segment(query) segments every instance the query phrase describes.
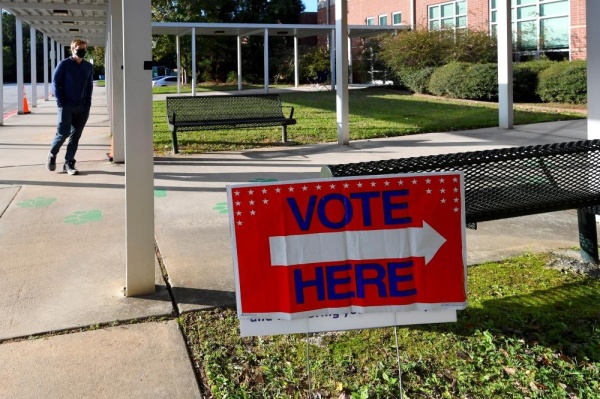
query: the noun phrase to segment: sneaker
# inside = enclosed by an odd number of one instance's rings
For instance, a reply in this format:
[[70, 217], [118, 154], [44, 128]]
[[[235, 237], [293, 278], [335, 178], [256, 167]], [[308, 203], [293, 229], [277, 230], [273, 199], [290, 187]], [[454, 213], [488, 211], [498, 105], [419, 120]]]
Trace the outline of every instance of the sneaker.
[[66, 162], [63, 167], [63, 171], [69, 174], [70, 175], [76, 175], [79, 173], [77, 169], [75, 167], [75, 161], [69, 161], [71, 162]]
[[48, 170], [51, 171], [55, 171], [56, 167], [56, 156], [50, 153], [48, 156], [46, 165]]

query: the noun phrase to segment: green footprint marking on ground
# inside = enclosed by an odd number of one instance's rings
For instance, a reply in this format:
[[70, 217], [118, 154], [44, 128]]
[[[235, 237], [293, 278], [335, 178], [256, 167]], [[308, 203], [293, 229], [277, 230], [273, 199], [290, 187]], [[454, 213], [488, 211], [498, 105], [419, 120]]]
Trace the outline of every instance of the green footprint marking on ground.
[[228, 203], [226, 202], [218, 202], [212, 209], [216, 211], [221, 214], [228, 213]]
[[71, 215], [65, 217], [64, 222], [68, 224], [73, 224], [77, 225], [84, 224], [90, 222], [95, 222], [103, 220], [102, 211], [98, 210], [92, 210], [88, 211], [78, 211]]
[[255, 182], [259, 183], [270, 182], [278, 181], [278, 179], [274, 178], [264, 178], [258, 177], [252, 179], [248, 181], [251, 182]]
[[167, 190], [165, 189], [155, 189], [154, 192], [154, 196], [157, 198], [163, 198], [167, 196]]
[[21, 202], [17, 204], [19, 207], [26, 208], [42, 208], [49, 207], [52, 203], [56, 201], [56, 198], [37, 197], [32, 199]]

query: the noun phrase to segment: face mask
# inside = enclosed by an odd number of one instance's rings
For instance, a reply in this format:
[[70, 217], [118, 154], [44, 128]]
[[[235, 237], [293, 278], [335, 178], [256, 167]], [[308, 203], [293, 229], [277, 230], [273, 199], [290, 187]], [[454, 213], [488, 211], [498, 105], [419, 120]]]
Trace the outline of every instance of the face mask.
[[86, 49], [77, 49], [75, 53], [77, 57], [83, 59], [86, 54]]

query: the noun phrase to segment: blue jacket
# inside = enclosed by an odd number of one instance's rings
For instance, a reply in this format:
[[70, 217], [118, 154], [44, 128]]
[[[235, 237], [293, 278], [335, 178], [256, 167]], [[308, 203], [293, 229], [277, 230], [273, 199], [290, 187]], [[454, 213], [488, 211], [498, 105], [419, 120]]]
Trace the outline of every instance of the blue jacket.
[[54, 94], [58, 107], [84, 105], [89, 108], [91, 104], [93, 85], [93, 68], [92, 64], [84, 60], [79, 65], [71, 56], [61, 61], [57, 66], [53, 74], [52, 84]]

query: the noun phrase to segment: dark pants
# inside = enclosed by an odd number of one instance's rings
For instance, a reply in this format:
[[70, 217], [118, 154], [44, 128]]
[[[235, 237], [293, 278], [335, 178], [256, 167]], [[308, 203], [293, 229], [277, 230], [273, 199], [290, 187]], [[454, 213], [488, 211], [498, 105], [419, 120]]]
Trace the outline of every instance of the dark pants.
[[71, 162], [75, 160], [75, 155], [78, 148], [78, 144], [84, 128], [89, 116], [90, 108], [84, 105], [78, 105], [76, 106], [64, 106], [58, 109], [58, 124], [56, 134], [51, 146], [50, 153], [56, 156], [64, 142], [69, 138], [65, 158], [65, 162]]

